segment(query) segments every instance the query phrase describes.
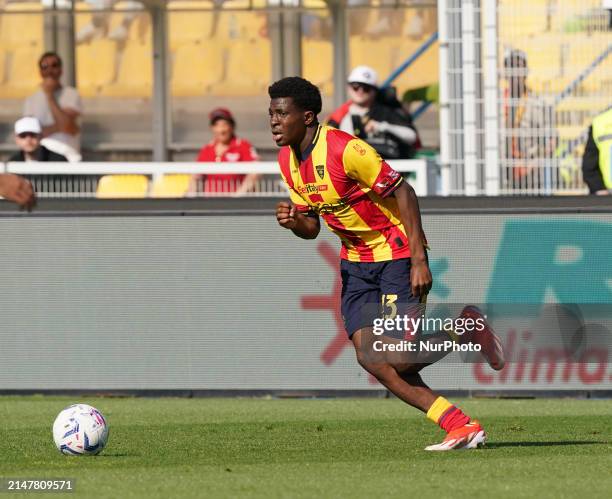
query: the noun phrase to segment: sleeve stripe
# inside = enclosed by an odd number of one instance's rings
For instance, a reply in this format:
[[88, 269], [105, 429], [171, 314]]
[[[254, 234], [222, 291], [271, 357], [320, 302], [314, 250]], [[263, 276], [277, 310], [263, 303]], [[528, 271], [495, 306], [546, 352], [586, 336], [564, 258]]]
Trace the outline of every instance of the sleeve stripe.
[[382, 198], [383, 198], [387, 197], [397, 189], [404, 181], [404, 180], [401, 176], [397, 181], [386, 189], [386, 190], [379, 194]]

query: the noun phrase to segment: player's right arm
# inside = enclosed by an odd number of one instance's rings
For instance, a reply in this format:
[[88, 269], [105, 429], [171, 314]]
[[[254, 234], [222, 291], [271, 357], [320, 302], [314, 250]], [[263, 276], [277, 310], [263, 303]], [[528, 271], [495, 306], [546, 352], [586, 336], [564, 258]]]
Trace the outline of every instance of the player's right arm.
[[316, 217], [301, 213], [296, 206], [286, 202], [279, 202], [276, 209], [276, 214], [277, 220], [280, 226], [293, 231], [296, 236], [305, 239], [315, 239], [318, 235], [320, 231], [320, 222], [318, 216]]
[[30, 182], [22, 177], [12, 174], [0, 174], [0, 195], [7, 200], [14, 202], [23, 208], [30, 210], [35, 204], [35, 196], [34, 191]]

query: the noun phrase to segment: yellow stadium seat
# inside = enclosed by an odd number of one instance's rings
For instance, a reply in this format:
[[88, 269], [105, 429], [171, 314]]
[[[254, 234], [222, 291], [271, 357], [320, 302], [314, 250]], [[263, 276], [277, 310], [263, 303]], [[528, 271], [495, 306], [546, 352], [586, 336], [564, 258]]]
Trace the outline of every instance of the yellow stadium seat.
[[[430, 85], [439, 81], [439, 71], [438, 60], [439, 47], [437, 41], [391, 84], [401, 90], [398, 94], [408, 89], [418, 88]], [[395, 45], [392, 50], [392, 64], [391, 71], [398, 67], [412, 54], [418, 49], [422, 42], [419, 40], [411, 40], [407, 38], [401, 39], [391, 39], [390, 43]], [[390, 73], [380, 75], [381, 83]]]
[[101, 95], [117, 97], [137, 97], [146, 98], [151, 96], [152, 92], [152, 51], [150, 45], [131, 42], [127, 44], [121, 56], [121, 60], [117, 78], [115, 83], [106, 87], [101, 89]]
[[303, 62], [302, 73], [306, 79], [312, 82], [320, 88], [322, 93], [328, 95], [333, 93], [333, 46], [331, 42], [311, 39], [304, 39], [302, 46], [302, 54]]
[[265, 14], [253, 12], [227, 12], [221, 19], [223, 23], [223, 30], [219, 30], [219, 34], [224, 36], [230, 40], [243, 39], [261, 39], [261, 30], [267, 25]]
[[[39, 3], [21, 3], [6, 4], [0, 17], [0, 45], [7, 49], [14, 49], [28, 46], [33, 48], [36, 47], [42, 54], [43, 36], [43, 16], [42, 5]], [[22, 13], [13, 13], [16, 11]]]
[[149, 185], [149, 181], [146, 175], [106, 175], [101, 177], [98, 183], [96, 195], [97, 198], [111, 199], [112, 198], [143, 198], [147, 196]]
[[172, 75], [171, 87], [172, 95], [177, 96], [190, 96], [205, 95], [209, 90], [211, 86], [219, 82], [222, 79], [224, 63], [223, 58], [223, 48], [210, 44], [203, 45], [186, 45], [179, 48], [175, 54]]
[[95, 40], [88, 44], [79, 45], [76, 50], [77, 62], [76, 66], [77, 70], [77, 83], [81, 95], [87, 97], [96, 95], [114, 80], [116, 68], [115, 66], [116, 58], [116, 42], [105, 39]]
[[[202, 12], [195, 12], [191, 11], [183, 12], [174, 12], [170, 10], [168, 14], [168, 28], [169, 48], [173, 51], [184, 45], [202, 43], [209, 39], [214, 15], [212, 11]], [[171, 2], [169, 6], [175, 3], [187, 3], [185, 2]]]
[[2, 86], [4, 82], [5, 78], [5, 72], [6, 54], [2, 47], [0, 45], [0, 96], [2, 93]]
[[393, 68], [387, 39], [375, 39], [364, 37], [351, 37], [350, 42], [350, 55], [351, 53], [349, 69], [359, 65], [366, 65], [371, 67], [376, 70], [381, 80], [387, 77]]
[[153, 183], [151, 197], [162, 198], [180, 198], [186, 196], [192, 176], [188, 174], [168, 174], [160, 177]]
[[225, 79], [214, 87], [213, 92], [218, 95], [237, 95], [242, 96], [259, 95], [265, 91], [271, 80], [271, 53], [269, 40], [262, 38], [254, 38], [249, 40], [242, 39], [228, 42], [226, 49], [228, 57]]
[[8, 71], [5, 77], [5, 83], [1, 88], [2, 95], [6, 98], [23, 98], [35, 92], [38, 88], [40, 84], [40, 78], [37, 66], [38, 59], [40, 55], [40, 51], [36, 48], [25, 46], [14, 50], [11, 54], [6, 55], [10, 58], [8, 64]]

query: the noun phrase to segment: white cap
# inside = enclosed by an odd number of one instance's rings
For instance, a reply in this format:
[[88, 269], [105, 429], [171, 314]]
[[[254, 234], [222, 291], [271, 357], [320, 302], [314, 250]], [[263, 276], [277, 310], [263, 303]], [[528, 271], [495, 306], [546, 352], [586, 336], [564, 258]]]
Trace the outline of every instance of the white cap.
[[362, 83], [374, 87], [378, 88], [378, 77], [377, 73], [373, 68], [366, 66], [356, 66], [351, 72], [347, 80], [349, 84], [350, 83]]
[[16, 135], [28, 132], [32, 133], [41, 134], [42, 130], [40, 123], [38, 119], [34, 117], [24, 117], [15, 122], [14, 129]]

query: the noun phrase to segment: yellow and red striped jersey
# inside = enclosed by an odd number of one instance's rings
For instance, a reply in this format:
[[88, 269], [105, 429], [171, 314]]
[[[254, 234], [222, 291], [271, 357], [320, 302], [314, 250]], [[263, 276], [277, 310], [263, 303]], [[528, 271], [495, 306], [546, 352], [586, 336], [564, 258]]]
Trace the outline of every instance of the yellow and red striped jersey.
[[405, 230], [401, 221], [396, 199], [388, 196], [403, 182], [401, 175], [387, 164], [370, 145], [354, 136], [330, 127], [319, 125], [313, 142], [300, 161], [292, 147], [286, 146], [280, 150], [278, 159], [282, 176], [289, 189], [291, 200], [300, 213], [313, 212], [321, 216], [330, 230], [337, 234], [342, 242], [341, 258], [351, 261], [366, 262], [378, 262], [410, 257], [409, 245]]

